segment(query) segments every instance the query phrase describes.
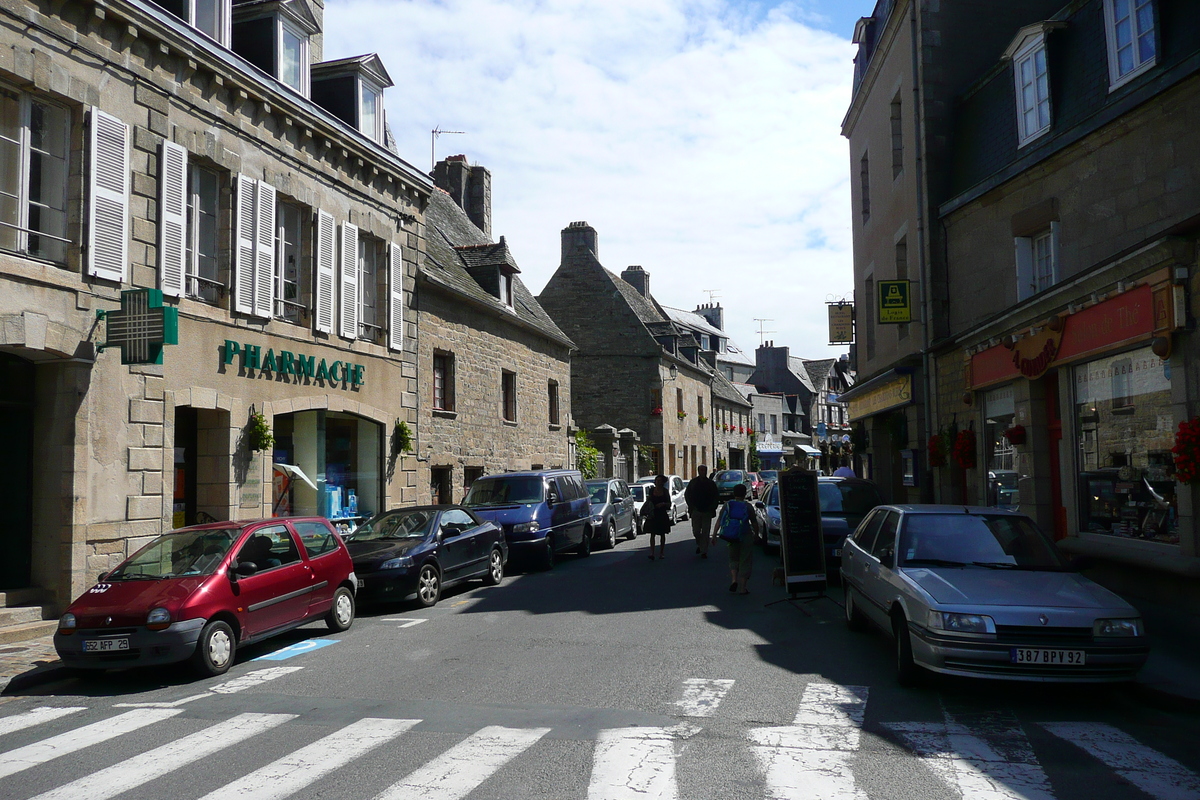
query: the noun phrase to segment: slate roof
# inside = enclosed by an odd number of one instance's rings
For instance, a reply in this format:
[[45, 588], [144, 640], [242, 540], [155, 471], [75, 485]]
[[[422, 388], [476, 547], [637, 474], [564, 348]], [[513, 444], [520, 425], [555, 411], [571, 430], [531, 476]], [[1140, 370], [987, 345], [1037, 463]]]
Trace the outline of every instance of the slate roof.
[[694, 330], [698, 330], [722, 338], [728, 338], [726, 333], [710, 323], [701, 315], [679, 309], [666, 306], [660, 306], [671, 320]]
[[508, 266], [515, 272], [521, 272], [502, 235], [498, 243], [462, 245], [456, 247], [463, 262], [468, 268], [486, 266]]
[[751, 403], [741, 390], [739, 385], [731, 383], [726, 376], [718, 370], [712, 371], [713, 379], [711, 388], [714, 400], [718, 398], [726, 402], [741, 406], [752, 407]]
[[667, 319], [656, 302], [641, 295], [636, 288], [620, 277], [606, 269], [604, 271], [616, 286], [630, 307], [642, 322], [648, 327], [655, 323], [668, 323]]
[[814, 388], [819, 388], [826, 385], [826, 381], [830, 371], [836, 362], [836, 359], [823, 359], [821, 360], [809, 360], [803, 362]]
[[804, 359], [789, 356], [788, 361], [789, 369], [810, 392], [816, 392], [813, 382], [809, 375]]
[[717, 355], [718, 361], [722, 361], [741, 364], [753, 367], [756, 367], [756, 361], [750, 357], [739, 347], [731, 340], [727, 340], [726, 345], [726, 351]]
[[[513, 305], [511, 309], [479, 285], [467, 271], [469, 258], [494, 260], [500, 256], [516, 270], [516, 264], [505, 242], [491, 243], [444, 190], [434, 188], [425, 215], [428, 231], [425, 256], [419, 263], [419, 273], [433, 283], [492, 308], [497, 316], [514, 315], [523, 323], [573, 349], [574, 344], [552, 320], [516, 274], [512, 276]], [[464, 259], [464, 253], [472, 254]]]

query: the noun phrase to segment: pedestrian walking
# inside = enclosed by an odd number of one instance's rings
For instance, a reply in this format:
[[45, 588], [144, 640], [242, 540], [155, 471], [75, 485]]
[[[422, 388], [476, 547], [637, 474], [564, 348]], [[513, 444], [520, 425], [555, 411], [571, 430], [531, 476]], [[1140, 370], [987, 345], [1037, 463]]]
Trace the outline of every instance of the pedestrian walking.
[[731, 582], [728, 591], [749, 595], [748, 582], [751, 573], [753, 554], [753, 545], [758, 535], [758, 522], [752, 506], [745, 499], [747, 491], [745, 484], [738, 484], [734, 489], [733, 499], [725, 503], [717, 520], [716, 529], [719, 537], [726, 541], [729, 546], [729, 561]]
[[718, 505], [718, 490], [714, 481], [709, 477], [706, 465], [698, 465], [697, 474], [688, 484], [685, 493], [685, 499], [691, 521], [693, 535], [696, 542], [696, 553], [703, 559], [707, 559], [713, 518]]
[[658, 558], [663, 559], [665, 555], [665, 541], [671, 527], [671, 521], [670, 512], [673, 502], [667, 487], [668, 481], [665, 475], [659, 474], [656, 478], [653, 486], [648, 493], [647, 503], [643, 507], [643, 514], [647, 516], [645, 528], [650, 536], [650, 547], [649, 560], [655, 560], [655, 536], [660, 537]]
[[843, 458], [840, 462], [840, 466], [833, 472], [833, 477], [857, 477], [854, 471], [851, 467], [848, 460]]

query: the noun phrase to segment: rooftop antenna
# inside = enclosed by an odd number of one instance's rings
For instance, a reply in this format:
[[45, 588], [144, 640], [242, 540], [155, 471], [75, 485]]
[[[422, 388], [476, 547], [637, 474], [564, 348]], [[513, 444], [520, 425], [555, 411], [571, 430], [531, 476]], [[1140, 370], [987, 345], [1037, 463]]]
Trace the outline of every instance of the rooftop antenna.
[[715, 301], [719, 301], [719, 290], [703, 290], [701, 291], [709, 295], [709, 303], [711, 304]]
[[759, 324], [760, 348], [764, 343], [763, 335], [776, 332], [774, 331], [763, 330], [763, 324], [767, 322], [773, 321], [773, 319], [754, 318], [753, 321], [758, 322]]
[[441, 135], [446, 134], [464, 134], [467, 132], [461, 131], [441, 130], [440, 126], [436, 126], [431, 132], [431, 172], [436, 166], [436, 156], [435, 151], [437, 138]]

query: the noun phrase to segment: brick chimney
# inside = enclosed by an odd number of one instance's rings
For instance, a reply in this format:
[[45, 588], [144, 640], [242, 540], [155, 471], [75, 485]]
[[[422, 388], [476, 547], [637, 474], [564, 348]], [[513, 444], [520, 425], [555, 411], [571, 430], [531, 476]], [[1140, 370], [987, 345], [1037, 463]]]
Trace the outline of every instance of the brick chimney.
[[432, 174], [435, 185], [449, 193], [455, 202], [490, 241], [492, 235], [491, 224], [491, 178], [490, 171], [480, 165], [470, 166], [465, 155], [448, 156], [436, 165]]
[[561, 231], [561, 260], [565, 263], [570, 255], [590, 252], [598, 261], [598, 239], [597, 232], [585, 221], [577, 221], [571, 223]]
[[719, 330], [724, 330], [723, 323], [723, 309], [719, 303], [715, 304], [702, 304], [696, 308], [695, 313], [705, 318], [708, 323]]
[[623, 280], [631, 285], [644, 297], [649, 297], [650, 293], [649, 289], [650, 275], [640, 266], [634, 265], [628, 267], [622, 271], [621, 276]]

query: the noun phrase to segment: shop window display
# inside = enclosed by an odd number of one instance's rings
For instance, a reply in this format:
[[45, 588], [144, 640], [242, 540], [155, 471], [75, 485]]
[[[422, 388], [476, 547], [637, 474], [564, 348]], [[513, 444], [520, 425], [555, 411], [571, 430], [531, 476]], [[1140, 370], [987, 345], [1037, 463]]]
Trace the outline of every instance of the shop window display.
[[1005, 432], [1013, 426], [1016, 417], [1012, 385], [998, 388], [986, 393], [983, 398], [985, 415], [984, 441], [987, 470], [987, 502], [989, 506], [1016, 509], [1019, 505], [1018, 474], [1015, 468], [1015, 455], [1013, 446], [1005, 436]]
[[1147, 347], [1074, 367], [1075, 416], [1080, 499], [1080, 522], [1083, 531], [1175, 544], [1179, 542], [1175, 488], [1171, 452], [1175, 427], [1171, 406], [1171, 385], [1168, 366]]

